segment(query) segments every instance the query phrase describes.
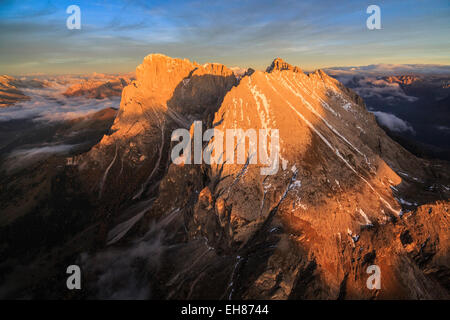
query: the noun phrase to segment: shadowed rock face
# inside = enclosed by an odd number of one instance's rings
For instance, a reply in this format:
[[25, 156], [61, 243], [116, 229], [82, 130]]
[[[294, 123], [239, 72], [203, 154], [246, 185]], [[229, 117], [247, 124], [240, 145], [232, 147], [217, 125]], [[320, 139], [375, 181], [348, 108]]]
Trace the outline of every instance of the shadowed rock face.
[[[84, 243], [75, 248], [73, 243], [62, 246], [79, 258], [87, 280], [83, 298], [236, 299], [296, 299], [449, 298], [449, 168], [448, 163], [423, 160], [415, 157], [391, 140], [377, 124], [359, 96], [320, 70], [309, 75], [277, 58], [266, 72], [251, 72], [237, 80], [230, 69], [220, 64], [198, 64], [161, 55], [149, 55], [136, 70], [136, 79], [123, 90], [120, 110], [110, 131], [93, 149], [75, 159], [70, 172], [88, 198], [90, 212], [94, 218], [78, 236]], [[170, 134], [177, 128], [191, 128], [194, 120], [203, 120], [204, 129], [213, 127], [224, 132], [228, 129], [279, 129], [279, 169], [274, 175], [261, 175], [261, 164], [248, 162], [244, 164], [176, 165], [170, 161]], [[381, 290], [368, 290], [366, 267], [377, 264], [381, 271]], [[34, 294], [55, 295], [38, 286]], [[244, 141], [244, 153], [249, 157], [249, 145]]]

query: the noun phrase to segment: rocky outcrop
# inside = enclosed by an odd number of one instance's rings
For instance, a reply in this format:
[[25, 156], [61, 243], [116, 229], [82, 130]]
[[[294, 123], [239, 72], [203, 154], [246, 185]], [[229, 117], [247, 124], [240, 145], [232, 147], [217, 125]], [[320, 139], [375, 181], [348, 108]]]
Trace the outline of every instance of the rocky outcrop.
[[421, 79], [419, 77], [410, 75], [402, 75], [400, 76], [390, 76], [385, 78], [387, 82], [392, 83], [397, 83], [401, 85], [410, 85], [417, 81], [420, 81]]
[[269, 73], [276, 71], [290, 70], [294, 72], [302, 72], [302, 71], [299, 67], [295, 66], [293, 66], [284, 61], [280, 58], [277, 58], [273, 60], [272, 64], [268, 67], [266, 68], [266, 72]]
[[[275, 174], [261, 174], [263, 165], [251, 162], [250, 144], [238, 139], [232, 145], [234, 151], [238, 149], [237, 141], [244, 144], [245, 164], [230, 163], [207, 165], [171, 164], [158, 181], [151, 205], [124, 220], [108, 233], [109, 244], [125, 243], [140, 236], [145, 243], [164, 243], [158, 250], [158, 263], [145, 255], [139, 257], [154, 262], [145, 272], [156, 276], [146, 276], [142, 281], [151, 283], [149, 297], [158, 298], [302, 299], [448, 298], [448, 234], [448, 168], [437, 178], [433, 164], [414, 157], [389, 138], [366, 109], [361, 98], [321, 70], [307, 75], [277, 58], [267, 72], [257, 71], [242, 78], [238, 85], [212, 86], [194, 81], [195, 71], [191, 73], [190, 63], [161, 56], [151, 56], [136, 70], [142, 82], [125, 89], [121, 114], [114, 126], [116, 132], [133, 132], [128, 135], [106, 136], [98, 147], [148, 134], [152, 130], [148, 123], [169, 123], [144, 121], [145, 113], [152, 105], [152, 118], [159, 114], [168, 115], [176, 123], [192, 123], [188, 119], [207, 119], [206, 124], [224, 132], [228, 129], [279, 130], [279, 167]], [[368, 265], [378, 265], [382, 273], [382, 290], [369, 290], [366, 285]], [[182, 88], [192, 82], [191, 90], [186, 90], [172, 103], [164, 103], [170, 95], [175, 96], [178, 80], [173, 79], [174, 74], [189, 75]], [[216, 110], [213, 120], [193, 102], [204, 97]], [[440, 186], [441, 194], [425, 191], [436, 183]], [[216, 65], [209, 72], [224, 73], [225, 67]], [[225, 96], [215, 105], [212, 98], [219, 92]], [[145, 122], [134, 132], [131, 126], [141, 122]], [[226, 149], [222, 157], [227, 160], [231, 149]], [[205, 87], [207, 94], [192, 94]], [[166, 142], [161, 135], [161, 142], [154, 142], [159, 146]], [[140, 104], [144, 96], [153, 98]], [[146, 193], [137, 193], [144, 199]]]
[[86, 80], [82, 80], [80, 83], [76, 83], [68, 88], [63, 94], [64, 96], [69, 97], [73, 97], [84, 96], [90, 99], [102, 99], [117, 96], [121, 96], [122, 90], [126, 86], [130, 83], [130, 79], [121, 77], [116, 80], [112, 80], [102, 81], [90, 79]]

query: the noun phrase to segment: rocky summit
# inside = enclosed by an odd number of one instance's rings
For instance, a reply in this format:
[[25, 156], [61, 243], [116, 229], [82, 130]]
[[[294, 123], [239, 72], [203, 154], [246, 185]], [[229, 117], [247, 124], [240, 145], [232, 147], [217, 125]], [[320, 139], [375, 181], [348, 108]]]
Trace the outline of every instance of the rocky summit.
[[[266, 70], [235, 73], [224, 65], [212, 63], [202, 64], [151, 53], [136, 69], [136, 78], [123, 89], [119, 112], [109, 132], [90, 150], [70, 159], [52, 181], [67, 198], [83, 200], [83, 220], [72, 234], [65, 234], [54, 250], [61, 261], [77, 258], [86, 275], [84, 298], [221, 299], [413, 299], [450, 298], [449, 214], [450, 174], [448, 162], [417, 158], [388, 137], [365, 106], [361, 97], [321, 70], [307, 74], [277, 57]], [[243, 145], [244, 163], [225, 161], [215, 163], [177, 164], [171, 160], [171, 151], [178, 141], [172, 141], [172, 133], [178, 129], [187, 129], [194, 141], [197, 121], [201, 121], [201, 131], [254, 130], [278, 131], [278, 139], [274, 172], [262, 174], [262, 164], [252, 160], [252, 145], [248, 136], [232, 141], [221, 157], [226, 159]], [[0, 292], [7, 296], [51, 296], [58, 293], [58, 286], [50, 281], [46, 287], [35, 284], [31, 292], [19, 287]], [[376, 266], [381, 274], [381, 289], [368, 286], [369, 266]], [[28, 281], [41, 283], [51, 275], [43, 273]], [[207, 148], [211, 141], [202, 140], [202, 147]], [[68, 184], [75, 185], [77, 190], [66, 190]]]

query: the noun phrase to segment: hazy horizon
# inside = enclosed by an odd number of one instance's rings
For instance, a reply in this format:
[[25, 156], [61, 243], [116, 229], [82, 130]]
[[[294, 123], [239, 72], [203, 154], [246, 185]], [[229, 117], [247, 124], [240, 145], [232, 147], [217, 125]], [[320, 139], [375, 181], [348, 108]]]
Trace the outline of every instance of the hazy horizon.
[[[339, 72], [339, 71], [352, 73], [353, 72], [358, 71], [362, 73], [373, 73], [382, 75], [403, 73], [401, 74], [427, 74], [431, 75], [436, 74], [450, 74], [450, 64], [372, 64], [368, 65], [362, 65], [356, 66], [352, 65], [348, 66], [332, 66], [310, 69], [306, 69], [302, 68], [302, 65], [295, 65], [301, 68], [303, 72], [313, 72], [319, 69], [330, 71], [328, 70]], [[43, 72], [15, 74], [13, 73], [0, 73], [0, 75], [3, 75], [15, 77], [46, 77], [71, 76], [88, 77], [96, 75], [124, 75], [135, 74], [135, 70], [145, 57], [143, 57], [141, 61], [137, 63], [133, 70], [118, 72], [100, 72], [96, 71], [65, 73], [47, 73]], [[265, 71], [267, 68], [275, 58], [267, 62], [267, 65], [261, 68], [253, 68], [256, 70]], [[233, 65], [225, 65], [230, 68], [239, 68], [246, 69], [252, 67]], [[205, 63], [219, 63], [215, 61], [205, 61]], [[199, 63], [198, 61], [189, 59], [190, 61]], [[171, 57], [174, 58], [185, 59], [182, 57]], [[284, 60], [288, 63], [293, 64], [288, 60]]]

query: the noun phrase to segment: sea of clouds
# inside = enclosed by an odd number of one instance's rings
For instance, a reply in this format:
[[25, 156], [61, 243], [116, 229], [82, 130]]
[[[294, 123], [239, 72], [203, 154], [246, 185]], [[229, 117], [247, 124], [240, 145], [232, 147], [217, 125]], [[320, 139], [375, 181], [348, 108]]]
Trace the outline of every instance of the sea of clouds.
[[[43, 87], [30, 86], [18, 88], [31, 99], [19, 102], [12, 106], [5, 108], [0, 108], [0, 126], [7, 122], [17, 120], [30, 120], [41, 128], [53, 124], [83, 117], [106, 108], [113, 108], [118, 109], [120, 105], [120, 97], [116, 96], [100, 99], [93, 99], [82, 96], [66, 97], [63, 93], [72, 85], [79, 82], [85, 78], [78, 76], [59, 76], [55, 77], [47, 77], [37, 80], [42, 81]], [[30, 144], [21, 145], [6, 154], [6, 157], [2, 167], [7, 170], [19, 169], [54, 155], [70, 155], [73, 150], [76, 150], [80, 146], [76, 144], [67, 144], [63, 139], [50, 143], [43, 138], [43, 141]], [[17, 136], [21, 134], [20, 129], [15, 132], [3, 133], [1, 138], [8, 140], [0, 142], [0, 147], [12, 143]], [[36, 77], [27, 78], [25, 77], [20, 80], [36, 79]]]
[[82, 96], [76, 97], [67, 97], [62, 94], [79, 79], [70, 77], [65, 78], [58, 78], [47, 80], [48, 86], [43, 88], [21, 88], [24, 94], [30, 97], [30, 100], [20, 102], [10, 107], [0, 109], [0, 122], [5, 121], [25, 119], [31, 119], [34, 121], [61, 121], [75, 119], [86, 115], [109, 107], [118, 108], [120, 104], [120, 97], [111, 97], [103, 99], [90, 99]]
[[[324, 69], [326, 72], [340, 81], [345, 85], [350, 88], [367, 101], [374, 99], [383, 104], [383, 109], [376, 105], [368, 105], [368, 109], [376, 116], [378, 122], [392, 131], [405, 133], [416, 134], [416, 132], [411, 124], [405, 120], [399, 117], [399, 114], [395, 114], [397, 106], [415, 102], [420, 98], [406, 94], [398, 83], [391, 83], [383, 77], [398, 75], [416, 75], [423, 77], [450, 76], [450, 66], [442, 65], [420, 64], [374, 64], [372, 65], [353, 67], [336, 67]], [[392, 107], [392, 112], [385, 112]]]
[[397, 99], [403, 99], [409, 102], [413, 102], [419, 99], [416, 97], [407, 95], [402, 89], [398, 83], [391, 83], [383, 79], [377, 77], [371, 76], [367, 76], [359, 78], [354, 78], [352, 81], [352, 89], [357, 93], [364, 98], [378, 98], [387, 100], [387, 102]]

